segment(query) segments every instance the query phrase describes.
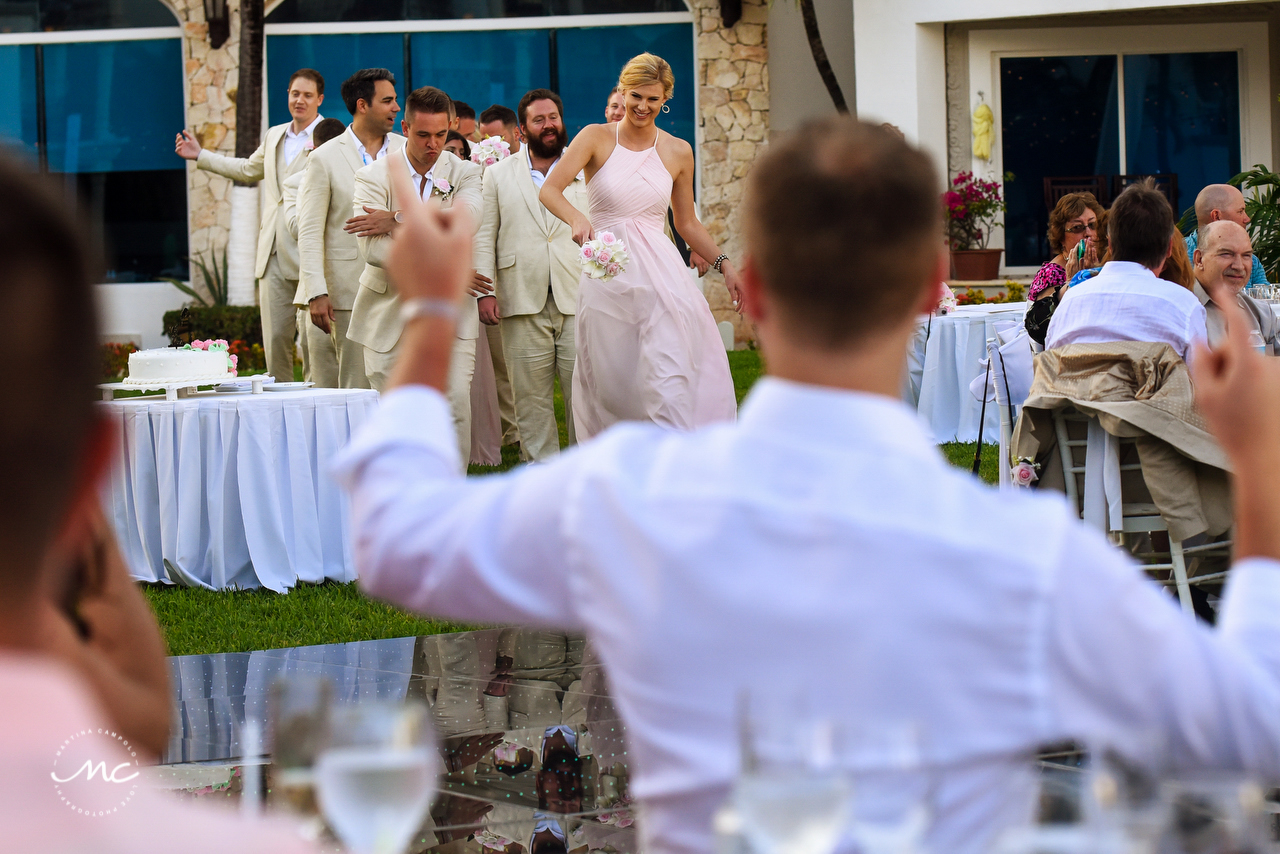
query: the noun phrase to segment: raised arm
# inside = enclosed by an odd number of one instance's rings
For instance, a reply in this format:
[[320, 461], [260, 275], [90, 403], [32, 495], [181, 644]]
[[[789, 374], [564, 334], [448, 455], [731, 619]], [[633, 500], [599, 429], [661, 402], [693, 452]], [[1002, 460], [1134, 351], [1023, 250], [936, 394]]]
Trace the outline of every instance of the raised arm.
[[606, 139], [600, 132], [605, 126], [591, 125], [581, 131], [564, 151], [560, 160], [547, 178], [539, 194], [539, 201], [551, 213], [571, 227], [574, 241], [580, 245], [595, 236], [589, 218], [570, 203], [564, 195], [564, 190], [578, 173], [596, 164], [597, 150], [602, 139]]
[[[222, 155], [201, 147], [196, 138], [185, 130], [178, 135], [176, 152], [185, 159], [194, 159], [199, 169], [210, 171], [241, 183], [253, 184], [262, 180], [265, 173], [265, 141], [247, 158], [239, 158]], [[194, 151], [194, 157], [189, 157]]]
[[1185, 615], [1109, 545], [1075, 525], [1061, 551], [1064, 563], [1054, 577], [1044, 656], [1050, 668], [1050, 709], [1064, 728], [1117, 746], [1159, 743], [1174, 763], [1246, 770], [1268, 780], [1280, 777], [1280, 598], [1280, 503], [1273, 487], [1280, 475], [1280, 450], [1270, 438], [1280, 434], [1280, 363], [1254, 352], [1249, 344], [1250, 323], [1228, 291], [1217, 301], [1227, 318], [1227, 336], [1213, 352], [1200, 345], [1192, 364], [1198, 405], [1232, 462], [1235, 524], [1235, 559], [1215, 630]]
[[[697, 217], [693, 190], [694, 160], [691, 147], [682, 140], [671, 138], [674, 143], [678, 171], [674, 178], [671, 203], [676, 228], [691, 250], [712, 263], [720, 256], [721, 250]], [[736, 269], [731, 258], [721, 261], [721, 272], [735, 307], [741, 310], [741, 295], [738, 284]]]
[[402, 163], [391, 163], [399, 198], [408, 200], [386, 267], [405, 301], [424, 300], [425, 311], [406, 323], [401, 341], [402, 350], [379, 409], [337, 461], [334, 472], [351, 494], [356, 558], [363, 590], [406, 607], [458, 620], [535, 623], [571, 630], [581, 628], [571, 593], [569, 550], [562, 534], [576, 470], [572, 458], [502, 476], [468, 480], [459, 469], [451, 412], [443, 395], [454, 334], [454, 309], [472, 270], [472, 223], [465, 207], [443, 210], [415, 199]]

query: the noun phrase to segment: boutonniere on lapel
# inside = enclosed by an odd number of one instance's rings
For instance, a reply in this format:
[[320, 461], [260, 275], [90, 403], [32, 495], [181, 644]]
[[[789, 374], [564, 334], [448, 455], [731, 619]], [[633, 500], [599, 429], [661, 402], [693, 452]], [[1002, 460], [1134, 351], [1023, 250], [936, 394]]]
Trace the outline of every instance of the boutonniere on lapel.
[[456, 191], [456, 188], [445, 178], [433, 179], [433, 196], [439, 196], [442, 202], [446, 202], [450, 200]]

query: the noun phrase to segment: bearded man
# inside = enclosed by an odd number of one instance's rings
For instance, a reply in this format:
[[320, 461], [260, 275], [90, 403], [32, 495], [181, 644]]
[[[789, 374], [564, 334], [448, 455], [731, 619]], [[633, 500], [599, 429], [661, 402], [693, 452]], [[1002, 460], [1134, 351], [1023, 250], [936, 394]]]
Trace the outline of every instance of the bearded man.
[[[560, 96], [548, 89], [534, 89], [522, 96], [517, 113], [526, 143], [522, 150], [485, 170], [483, 181], [483, 217], [475, 239], [475, 270], [495, 283], [495, 295], [483, 297], [477, 302], [482, 323], [500, 326], [504, 355], [515, 401], [515, 414], [525, 458], [544, 461], [561, 450], [553, 403], [555, 377], [558, 373], [567, 413], [571, 411], [572, 375], [576, 353], [574, 333], [579, 276], [578, 250], [570, 228], [544, 208], [537, 198], [541, 187], [557, 163], [568, 141]], [[564, 191], [571, 204], [589, 214], [585, 182], [579, 174]], [[575, 440], [572, 419], [566, 419], [570, 444]]]

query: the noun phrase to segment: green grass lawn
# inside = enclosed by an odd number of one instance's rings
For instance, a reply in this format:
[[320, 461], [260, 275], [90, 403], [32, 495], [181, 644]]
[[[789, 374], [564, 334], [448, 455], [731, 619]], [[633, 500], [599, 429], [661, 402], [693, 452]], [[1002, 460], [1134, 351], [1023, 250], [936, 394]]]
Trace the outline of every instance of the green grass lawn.
[[[143, 588], [165, 634], [171, 654], [230, 652], [418, 635], [460, 630], [465, 627], [418, 617], [362, 596], [353, 584], [301, 584], [285, 596], [266, 591], [214, 591], [147, 585]], [[758, 350], [741, 350], [728, 353], [737, 398], [740, 402], [764, 370]], [[977, 443], [947, 443], [940, 448], [951, 463], [966, 470], [971, 470]], [[516, 446], [502, 448], [503, 464], [494, 467], [470, 466], [469, 474], [482, 475], [509, 470], [520, 462]], [[996, 445], [984, 446], [979, 476], [994, 484], [998, 462]], [[563, 399], [557, 386], [556, 411], [560, 426], [562, 448], [566, 443]]]

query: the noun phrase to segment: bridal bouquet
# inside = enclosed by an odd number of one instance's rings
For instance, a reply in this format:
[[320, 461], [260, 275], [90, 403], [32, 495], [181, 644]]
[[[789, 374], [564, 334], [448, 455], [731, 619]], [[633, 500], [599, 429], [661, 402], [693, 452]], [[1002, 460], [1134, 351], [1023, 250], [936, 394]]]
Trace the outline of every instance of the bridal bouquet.
[[606, 231], [598, 234], [596, 238], [583, 244], [580, 253], [580, 262], [583, 270], [589, 278], [608, 281], [625, 270], [630, 258], [624, 243], [611, 232]]
[[485, 167], [490, 166], [509, 156], [511, 152], [508, 143], [499, 136], [491, 136], [472, 146], [470, 158], [472, 162]]

